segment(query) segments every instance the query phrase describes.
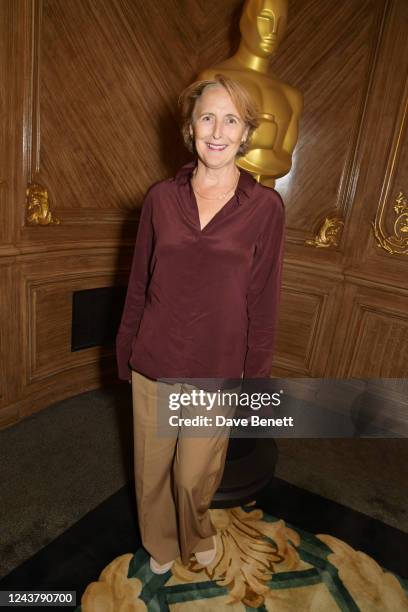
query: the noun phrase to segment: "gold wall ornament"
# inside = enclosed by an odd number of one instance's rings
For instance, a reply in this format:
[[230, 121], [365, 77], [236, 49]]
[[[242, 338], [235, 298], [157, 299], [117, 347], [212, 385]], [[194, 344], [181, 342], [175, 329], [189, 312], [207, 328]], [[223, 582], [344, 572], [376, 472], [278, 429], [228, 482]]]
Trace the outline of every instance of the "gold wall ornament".
[[237, 165], [251, 173], [258, 182], [270, 186], [274, 185], [273, 180], [288, 174], [292, 165], [292, 154], [298, 138], [298, 123], [303, 107], [303, 93], [280, 80], [269, 71], [269, 59], [275, 55], [286, 28], [288, 5], [288, 0], [246, 0], [240, 20], [240, 29], [242, 36], [239, 48], [233, 56], [218, 64], [200, 73], [198, 79], [213, 79], [216, 74], [220, 73], [237, 81], [245, 87], [260, 110], [260, 124], [251, 137], [249, 149], [245, 155], [237, 158]]
[[377, 245], [391, 254], [408, 255], [408, 199], [401, 190], [396, 198], [393, 208], [396, 214], [393, 226], [393, 235], [386, 235], [381, 223], [382, 217], [382, 209], [376, 216], [372, 224], [374, 235], [377, 241]]
[[343, 220], [338, 217], [331, 217], [333, 218], [326, 217], [316, 236], [312, 239], [305, 240], [306, 245], [322, 248], [337, 247], [338, 243], [339, 235], [344, 224]]
[[49, 198], [47, 189], [38, 183], [31, 183], [26, 190], [27, 219], [27, 223], [31, 225], [41, 225], [60, 224], [60, 219], [53, 217], [49, 207]]

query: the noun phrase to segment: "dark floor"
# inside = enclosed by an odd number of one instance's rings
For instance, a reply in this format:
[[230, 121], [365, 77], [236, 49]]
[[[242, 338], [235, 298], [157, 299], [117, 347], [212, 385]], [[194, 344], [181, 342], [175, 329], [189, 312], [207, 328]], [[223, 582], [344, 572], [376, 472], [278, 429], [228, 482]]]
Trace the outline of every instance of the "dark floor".
[[[133, 483], [129, 483], [31, 558], [0, 580], [0, 590], [25, 589], [60, 591], [76, 591], [78, 606], [85, 589], [90, 582], [97, 580], [100, 573], [114, 558], [136, 550], [140, 545], [133, 494]], [[275, 478], [257, 497], [256, 506], [278, 518], [284, 519], [287, 525], [313, 533], [328, 533], [344, 540], [354, 548], [370, 555], [385, 569], [397, 574], [404, 579], [408, 579], [408, 568], [405, 560], [408, 543], [408, 535], [367, 516]], [[76, 606], [58, 609], [74, 610]]]

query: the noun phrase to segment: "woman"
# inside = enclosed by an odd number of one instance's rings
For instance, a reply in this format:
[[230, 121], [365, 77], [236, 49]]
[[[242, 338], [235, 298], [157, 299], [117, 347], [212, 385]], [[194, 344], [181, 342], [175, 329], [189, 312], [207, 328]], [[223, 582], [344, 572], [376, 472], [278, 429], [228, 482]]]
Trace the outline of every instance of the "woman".
[[[209, 506], [222, 477], [228, 443], [227, 435], [196, 438], [180, 435], [174, 439], [159, 438], [155, 429], [155, 413], [158, 379], [211, 378], [217, 380], [268, 377], [271, 369], [283, 255], [284, 207], [278, 192], [257, 183], [249, 173], [238, 169], [235, 160], [247, 150], [249, 138], [258, 124], [257, 111], [246, 91], [240, 84], [217, 74], [214, 81], [196, 81], [182, 93], [179, 100], [183, 121], [182, 131], [185, 143], [196, 159], [182, 167], [175, 177], [156, 183], [148, 190], [142, 208], [123, 315], [117, 338], [117, 357], [120, 378], [131, 381], [133, 390], [136, 495], [142, 543], [151, 556], [150, 567], [154, 573], [168, 572], [178, 554], [186, 565], [192, 552], [202, 566], [212, 563], [216, 555], [216, 532], [210, 520]], [[192, 386], [175, 382], [178, 391], [191, 390]]]

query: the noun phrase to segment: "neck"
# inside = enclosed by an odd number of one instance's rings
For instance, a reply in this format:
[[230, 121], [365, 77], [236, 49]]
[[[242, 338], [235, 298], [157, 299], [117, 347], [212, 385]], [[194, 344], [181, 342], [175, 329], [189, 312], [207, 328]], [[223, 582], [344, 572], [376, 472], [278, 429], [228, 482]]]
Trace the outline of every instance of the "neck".
[[231, 59], [234, 59], [244, 67], [242, 68], [253, 70], [257, 72], [268, 74], [270, 56], [266, 57], [257, 56], [248, 49], [242, 40], [237, 52]]
[[225, 166], [218, 168], [211, 168], [207, 166], [198, 158], [196, 169], [193, 174], [194, 181], [199, 185], [210, 188], [213, 187], [218, 188], [230, 187], [231, 185], [236, 179], [239, 173], [239, 171], [234, 161]]

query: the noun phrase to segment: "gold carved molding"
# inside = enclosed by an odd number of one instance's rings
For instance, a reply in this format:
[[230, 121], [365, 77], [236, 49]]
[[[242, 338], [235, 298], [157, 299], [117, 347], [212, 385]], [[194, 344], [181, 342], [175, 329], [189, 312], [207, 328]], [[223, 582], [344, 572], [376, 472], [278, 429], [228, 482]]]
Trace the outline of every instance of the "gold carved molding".
[[28, 70], [30, 77], [30, 85], [27, 97], [26, 116], [26, 123], [27, 145], [25, 152], [26, 179], [28, 186], [26, 190], [26, 223], [30, 225], [43, 226], [60, 224], [60, 220], [52, 215], [50, 208], [48, 189], [35, 180], [40, 174], [40, 88], [40, 46], [42, 23], [43, 0], [34, 0], [28, 4], [29, 8], [28, 16], [30, 24], [31, 51]]
[[387, 235], [381, 223], [381, 216], [377, 214], [372, 224], [374, 235], [377, 241], [377, 245], [393, 255], [408, 255], [408, 198], [401, 190], [396, 198], [393, 208], [396, 216], [393, 225], [393, 234]]
[[43, 225], [60, 224], [60, 220], [52, 215], [49, 204], [49, 197], [47, 189], [38, 183], [31, 183], [26, 190], [26, 219], [28, 224], [33, 225]]
[[387, 166], [381, 198], [375, 217], [371, 224], [378, 247], [382, 248], [391, 255], [408, 255], [408, 204], [407, 197], [401, 190], [395, 198], [393, 207], [394, 215], [393, 227], [391, 231], [391, 222], [389, 219], [388, 203], [392, 200], [391, 192], [392, 186], [396, 184], [399, 178], [396, 177], [398, 165], [402, 150], [406, 140], [406, 127], [408, 119], [408, 78], [405, 82], [405, 86], [398, 115], [395, 122], [395, 130], [393, 136], [389, 158]]
[[344, 221], [338, 217], [326, 217], [318, 232], [313, 239], [309, 239], [305, 241], [306, 245], [318, 248], [324, 248], [337, 247]]

